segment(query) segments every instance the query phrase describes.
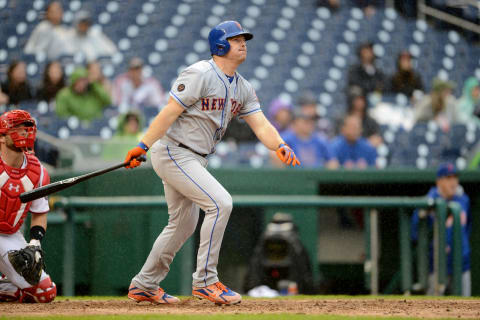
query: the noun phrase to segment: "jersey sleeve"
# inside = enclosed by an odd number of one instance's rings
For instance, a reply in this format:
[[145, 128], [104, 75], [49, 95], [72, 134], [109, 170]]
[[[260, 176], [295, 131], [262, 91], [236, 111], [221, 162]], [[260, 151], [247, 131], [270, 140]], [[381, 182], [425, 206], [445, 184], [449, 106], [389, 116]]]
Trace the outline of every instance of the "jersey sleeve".
[[253, 87], [252, 88], [251, 84], [246, 81], [245, 81], [247, 88], [246, 92], [247, 94], [245, 101], [239, 112], [238, 116], [243, 117], [261, 111], [260, 103], [258, 98]]
[[[33, 213], [47, 213], [49, 210], [48, 197], [43, 197], [32, 201], [29, 211]], [[39, 184], [36, 188], [43, 186], [44, 186], [50, 183], [50, 178], [48, 173], [45, 167], [41, 166], [41, 175]]]
[[185, 108], [191, 107], [194, 103], [200, 99], [202, 95], [203, 89], [204, 76], [202, 72], [194, 68], [188, 68], [181, 72], [181, 73], [174, 83], [171, 89], [170, 94], [179, 104]]

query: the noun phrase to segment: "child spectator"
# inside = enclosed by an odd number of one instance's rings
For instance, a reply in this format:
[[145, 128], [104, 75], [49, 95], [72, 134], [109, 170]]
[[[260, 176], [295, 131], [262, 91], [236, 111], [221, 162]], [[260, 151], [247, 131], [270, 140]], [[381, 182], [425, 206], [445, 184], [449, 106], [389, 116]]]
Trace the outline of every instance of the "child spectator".
[[123, 156], [131, 147], [132, 143], [136, 143], [141, 137], [143, 133], [143, 119], [139, 113], [135, 111], [129, 111], [128, 113], [119, 115], [119, 120], [117, 130], [114, 136], [110, 140], [105, 143], [102, 154], [103, 160], [117, 160]]
[[65, 81], [65, 77], [61, 63], [58, 61], [51, 61], [46, 65], [43, 76], [43, 80], [40, 86], [37, 91], [37, 99], [49, 102], [53, 101], [56, 97], [57, 93], [66, 85]]

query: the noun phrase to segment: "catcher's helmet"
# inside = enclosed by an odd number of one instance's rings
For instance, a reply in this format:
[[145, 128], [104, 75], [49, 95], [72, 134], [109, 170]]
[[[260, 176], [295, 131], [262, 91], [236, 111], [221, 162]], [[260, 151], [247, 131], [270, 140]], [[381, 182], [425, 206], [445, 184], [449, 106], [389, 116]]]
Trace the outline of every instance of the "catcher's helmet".
[[[13, 110], [6, 112], [0, 116], [0, 134], [9, 134], [16, 147], [26, 151], [33, 149], [37, 130], [35, 120], [31, 116], [29, 112], [22, 110]], [[20, 134], [18, 129], [22, 124], [25, 131], [25, 134]]]
[[228, 53], [230, 46], [228, 39], [239, 35], [243, 35], [247, 41], [253, 38], [253, 34], [250, 33], [244, 30], [240, 24], [236, 21], [224, 21], [219, 24], [213, 28], [210, 32], [208, 38], [209, 41], [211, 54], [214, 55], [222, 56]]

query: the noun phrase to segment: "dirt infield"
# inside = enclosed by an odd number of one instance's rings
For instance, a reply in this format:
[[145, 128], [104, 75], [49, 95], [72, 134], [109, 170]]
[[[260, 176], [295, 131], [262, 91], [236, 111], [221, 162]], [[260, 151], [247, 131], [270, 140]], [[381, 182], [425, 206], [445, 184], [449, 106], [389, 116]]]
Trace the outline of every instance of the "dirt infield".
[[480, 299], [474, 300], [445, 299], [435, 300], [413, 299], [396, 299], [386, 298], [370, 299], [366, 298], [360, 299], [355, 298], [351, 299], [324, 298], [314, 299], [245, 299], [241, 304], [233, 306], [216, 306], [208, 302], [185, 297], [179, 305], [152, 305], [148, 303], [138, 304], [127, 299], [103, 300], [61, 300], [48, 304], [29, 304], [7, 303], [0, 304], [0, 316], [18, 316], [83, 315], [174, 314], [208, 314], [221, 313], [242, 314], [277, 313], [367, 316], [396, 316], [434, 318], [446, 317], [457, 318], [480, 318]]

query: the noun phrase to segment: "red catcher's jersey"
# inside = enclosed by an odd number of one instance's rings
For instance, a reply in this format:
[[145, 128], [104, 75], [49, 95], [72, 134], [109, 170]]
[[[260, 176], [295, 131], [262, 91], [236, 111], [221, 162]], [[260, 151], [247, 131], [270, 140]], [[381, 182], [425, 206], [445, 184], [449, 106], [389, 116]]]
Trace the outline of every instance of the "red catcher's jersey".
[[27, 163], [25, 167], [20, 169], [14, 168], [7, 165], [0, 159], [0, 233], [9, 234], [15, 233], [22, 225], [32, 203], [33, 202], [21, 203], [19, 196], [22, 193], [49, 183], [50, 179], [48, 173], [35, 156], [30, 154], [25, 154]]

